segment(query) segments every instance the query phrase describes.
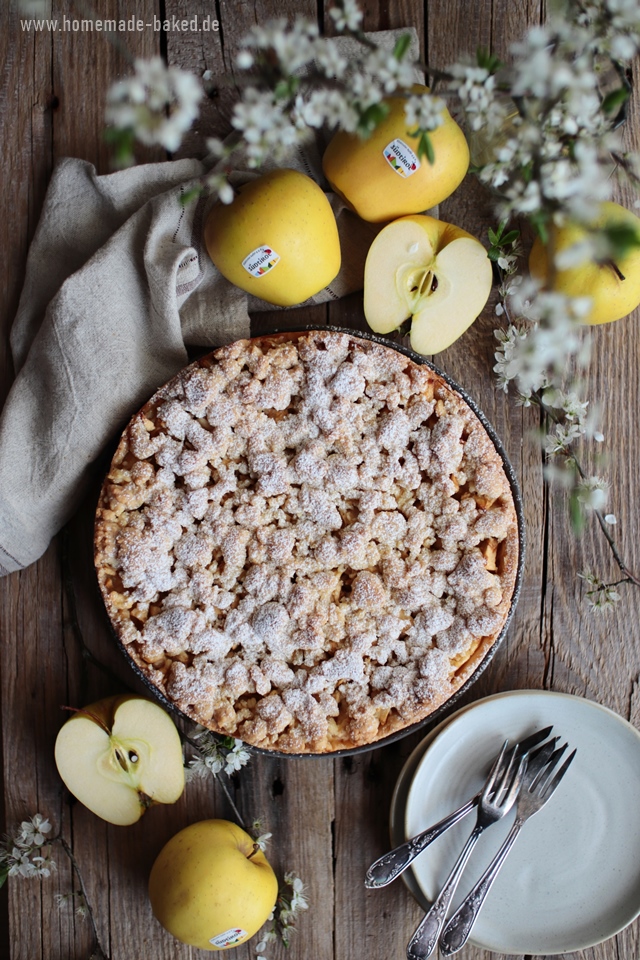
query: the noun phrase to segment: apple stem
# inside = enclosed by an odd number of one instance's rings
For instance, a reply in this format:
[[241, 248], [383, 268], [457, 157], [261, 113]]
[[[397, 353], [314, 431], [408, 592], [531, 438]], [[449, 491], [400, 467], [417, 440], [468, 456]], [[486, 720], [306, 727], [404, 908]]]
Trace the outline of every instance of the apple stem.
[[258, 843], [254, 842], [252, 852], [247, 855], [247, 859], [249, 859], [249, 860], [261, 849]]
[[110, 736], [111, 732], [102, 719], [90, 711], [84, 708], [76, 708], [61, 704], [60, 709], [69, 711], [81, 715], [83, 715], [91, 719], [96, 723]]
[[627, 278], [623, 275], [621, 271], [617, 265], [611, 258], [605, 261], [606, 265], [610, 266], [616, 274], [618, 278], [623, 281]]

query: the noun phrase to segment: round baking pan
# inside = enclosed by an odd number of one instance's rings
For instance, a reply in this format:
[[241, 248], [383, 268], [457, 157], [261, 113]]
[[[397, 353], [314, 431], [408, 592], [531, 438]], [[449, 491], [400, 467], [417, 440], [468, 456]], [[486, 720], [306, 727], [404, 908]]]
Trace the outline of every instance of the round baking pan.
[[[504, 640], [518, 600], [522, 584], [526, 541], [522, 495], [512, 466], [502, 444], [493, 427], [471, 396], [447, 374], [427, 359], [416, 353], [403, 344], [372, 333], [340, 327], [317, 324], [302, 325], [295, 330], [286, 330], [275, 327], [260, 334], [260, 338], [275, 335], [295, 337], [308, 332], [321, 331], [344, 334], [374, 342], [402, 353], [414, 362], [428, 367], [448, 384], [464, 401], [482, 424], [500, 457], [510, 486], [517, 518], [518, 532], [518, 559], [514, 586], [509, 611], [499, 635], [462, 686], [430, 714], [418, 721], [371, 743], [320, 753], [293, 753], [263, 748], [247, 744], [252, 751], [268, 756], [282, 758], [296, 758], [341, 757], [359, 754], [386, 746], [440, 721], [443, 717], [473, 685], [486, 669]], [[186, 722], [195, 723], [194, 719], [181, 711], [156, 687], [131, 657], [109, 618], [107, 617], [113, 635], [126, 660], [154, 697], [169, 711]]]

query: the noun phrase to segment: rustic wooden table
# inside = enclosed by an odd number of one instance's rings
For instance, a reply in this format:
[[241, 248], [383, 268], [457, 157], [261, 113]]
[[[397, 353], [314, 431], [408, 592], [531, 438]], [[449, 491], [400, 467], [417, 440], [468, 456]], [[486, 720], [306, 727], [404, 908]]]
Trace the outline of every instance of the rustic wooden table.
[[[53, 741], [63, 718], [59, 705], [84, 703], [116, 691], [116, 685], [83, 656], [75, 635], [75, 619], [93, 653], [128, 685], [136, 681], [111, 641], [91, 580], [90, 527], [94, 491], [70, 527], [65, 550], [59, 537], [37, 564], [0, 581], [0, 634], [4, 817], [9, 827], [37, 810], [49, 817], [73, 848], [97, 917], [101, 938], [113, 960], [187, 958], [197, 954], [173, 940], [152, 917], [145, 890], [150, 866], [164, 842], [187, 823], [211, 816], [233, 816], [223, 794], [213, 783], [193, 782], [175, 807], [158, 807], [132, 828], [113, 828], [69, 800], [53, 765]], [[591, 564], [609, 576], [617, 572], [601, 535], [591, 525], [579, 541], [571, 536], [563, 497], [544, 488], [539, 444], [531, 437], [537, 415], [516, 407], [496, 391], [492, 378], [493, 314], [489, 307], [465, 337], [438, 358], [438, 363], [476, 398], [503, 440], [523, 487], [529, 550], [522, 595], [505, 643], [465, 701], [499, 691], [530, 688], [563, 691], [595, 699], [640, 726], [640, 622], [637, 591], [628, 590], [616, 613], [600, 619], [588, 612], [576, 572]], [[311, 908], [301, 919], [288, 956], [318, 960], [399, 960], [422, 912], [400, 882], [381, 892], [366, 892], [362, 881], [365, 867], [388, 847], [387, 815], [394, 783], [404, 761], [423, 733], [384, 748], [344, 759], [281, 760], [258, 757], [229, 786], [245, 818], [260, 816], [273, 837], [269, 855], [277, 870], [294, 870], [307, 884]], [[53, 165], [63, 156], [84, 158], [106, 173], [110, 158], [102, 137], [104, 94], [111, 81], [129, 71], [125, 57], [99, 34], [21, 28], [17, 0], [2, 3], [1, 60], [3, 65], [0, 118], [5, 182], [0, 199], [2, 330], [0, 345], [0, 391], [4, 399], [13, 377], [8, 337], [23, 280], [25, 260]], [[618, 528], [629, 563], [640, 566], [640, 520], [633, 491], [640, 491], [640, 394], [638, 382], [639, 316], [596, 331], [585, 393], [600, 400]], [[232, 79], [239, 38], [248, 27], [280, 14], [302, 13], [328, 26], [327, 8], [313, 0], [137, 0], [96, 0], [96, 16], [129, 18], [133, 10], [144, 20], [213, 15], [222, 24], [218, 33], [140, 31], [120, 35], [135, 56], [165, 55], [170, 63]], [[505, 57], [510, 43], [545, 14], [542, 0], [365, 0], [366, 30], [415, 25], [429, 63], [442, 66], [482, 45]], [[90, 955], [91, 926], [55, 904], [57, 896], [77, 886], [65, 855], [57, 851], [58, 872], [43, 882], [11, 880], [0, 896], [4, 919], [0, 955], [15, 960], [84, 960]], [[441, 218], [458, 223], [484, 240], [492, 218], [487, 197], [471, 176], [441, 208]], [[186, 141], [180, 155], [202, 155], [203, 136], [227, 133], [234, 90], [221, 86]], [[323, 309], [290, 312], [285, 321], [293, 328], [302, 321], [364, 327], [360, 295]], [[638, 922], [617, 937], [575, 956], [583, 960], [632, 960], [640, 955]], [[52, 0], [52, 17], [81, 18], [85, 3]], [[459, 955], [465, 960], [488, 960], [488, 953], [469, 946]], [[640, 126], [631, 121], [625, 134], [637, 150]], [[256, 956], [254, 940], [232, 954], [242, 959]], [[285, 949], [271, 946], [267, 955], [282, 960]], [[162, 160], [161, 153], [145, 151], [139, 160]]]

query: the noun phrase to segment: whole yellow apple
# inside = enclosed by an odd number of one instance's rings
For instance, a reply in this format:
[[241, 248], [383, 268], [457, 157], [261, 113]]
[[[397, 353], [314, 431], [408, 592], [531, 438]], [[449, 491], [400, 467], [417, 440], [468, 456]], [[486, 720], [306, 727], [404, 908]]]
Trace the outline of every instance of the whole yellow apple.
[[[390, 97], [384, 101], [389, 108], [388, 114], [367, 139], [342, 131], [337, 132], [327, 147], [323, 159], [323, 169], [331, 186], [363, 220], [374, 222], [386, 222], [405, 215], [422, 212], [444, 200], [459, 186], [467, 171], [469, 163], [469, 151], [464, 134], [447, 110], [443, 110], [443, 124], [430, 133], [435, 158], [433, 164], [425, 157], [419, 159], [417, 154], [419, 139], [408, 130], [405, 115], [406, 97]], [[428, 93], [428, 87], [415, 85], [412, 93]]]
[[170, 717], [158, 704], [138, 695], [116, 695], [97, 702], [77, 711], [60, 729], [55, 744], [55, 760], [59, 774], [70, 792], [96, 815], [109, 822], [119, 825], [128, 825], [137, 821], [152, 804], [159, 803], [175, 803], [185, 789], [182, 747], [177, 728]]
[[183, 943], [205, 950], [220, 950], [236, 946], [251, 938], [267, 920], [276, 903], [279, 886], [273, 870], [262, 852], [248, 834], [235, 823], [219, 819], [211, 819], [192, 824], [175, 835], [162, 849], [152, 868], [149, 881], [149, 895], [153, 913], [166, 930]]
[[[591, 260], [571, 268], [556, 269], [552, 281], [552, 289], [571, 297], [590, 297], [592, 301], [590, 312], [583, 318], [585, 323], [594, 325], [612, 322], [630, 314], [640, 303], [640, 247], [635, 247], [616, 263], [610, 261], [598, 262]], [[549, 249], [560, 252], [584, 240], [587, 232], [583, 226], [570, 224], [559, 228], [551, 227], [548, 248], [538, 236], [533, 244], [529, 259], [529, 269], [533, 277], [546, 283], [549, 277]], [[640, 237], [640, 218], [630, 211], [615, 202], [602, 202], [599, 213], [592, 225], [596, 228], [613, 225], [630, 226]]]
[[484, 308], [492, 286], [492, 268], [486, 250], [478, 240], [461, 228], [426, 215], [415, 215], [397, 219], [380, 230], [370, 248], [365, 265], [364, 288], [364, 312], [370, 327], [377, 333], [390, 333], [411, 316], [410, 346], [418, 353], [426, 355], [438, 353], [450, 346], [470, 325]]
[[216, 267], [233, 284], [257, 297], [279, 306], [292, 306], [303, 302], [327, 286], [335, 277], [340, 269], [341, 257], [337, 225], [329, 201], [319, 186], [308, 176], [292, 169], [279, 169], [270, 172], [240, 187], [232, 203], [228, 205], [216, 204], [209, 213], [205, 226], [204, 237], [209, 254]]

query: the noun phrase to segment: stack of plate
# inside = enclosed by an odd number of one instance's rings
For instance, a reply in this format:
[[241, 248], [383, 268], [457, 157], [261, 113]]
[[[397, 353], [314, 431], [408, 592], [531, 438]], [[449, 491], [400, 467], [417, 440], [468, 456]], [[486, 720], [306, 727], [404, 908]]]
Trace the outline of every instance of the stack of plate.
[[[429, 734], [410, 755], [397, 781], [390, 812], [392, 847], [432, 825], [473, 796], [481, 787], [494, 757], [507, 737], [512, 743], [552, 723], [553, 733], [578, 751], [573, 764], [549, 804], [525, 825], [476, 920], [469, 942], [497, 953], [551, 955], [584, 949], [615, 935], [640, 915], [640, 733], [617, 714], [584, 698], [543, 691], [519, 691], [495, 695], [458, 710]], [[474, 812], [431, 844], [404, 874], [405, 883], [424, 908], [435, 898], [475, 822]], [[476, 882], [508, 832], [515, 815], [513, 811], [482, 836], [463, 875], [452, 911]]]

